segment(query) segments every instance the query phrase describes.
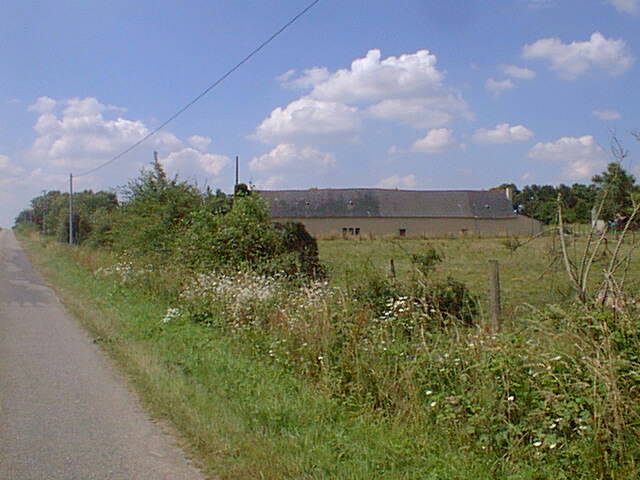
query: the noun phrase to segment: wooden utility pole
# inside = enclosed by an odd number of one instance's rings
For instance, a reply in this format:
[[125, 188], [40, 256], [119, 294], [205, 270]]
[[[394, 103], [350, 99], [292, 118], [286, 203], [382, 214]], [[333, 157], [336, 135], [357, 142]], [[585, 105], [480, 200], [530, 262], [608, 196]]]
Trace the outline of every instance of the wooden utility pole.
[[498, 332], [500, 329], [501, 303], [500, 292], [499, 265], [497, 260], [489, 260], [490, 299], [490, 323], [489, 328], [494, 333]]
[[235, 189], [239, 183], [239, 157], [236, 155], [235, 161], [236, 159], [235, 166], [235, 184], [234, 191]]
[[71, 246], [74, 242], [73, 241], [73, 204], [72, 200], [73, 196], [73, 177], [70, 172], [69, 179], [69, 243]]

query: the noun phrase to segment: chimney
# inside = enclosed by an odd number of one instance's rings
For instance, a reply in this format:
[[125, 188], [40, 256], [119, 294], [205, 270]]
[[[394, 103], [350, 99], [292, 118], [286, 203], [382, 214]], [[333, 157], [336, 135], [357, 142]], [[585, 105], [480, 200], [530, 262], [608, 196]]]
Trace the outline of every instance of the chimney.
[[505, 190], [505, 194], [508, 200], [512, 202], [513, 202], [513, 193], [511, 187], [506, 187]]

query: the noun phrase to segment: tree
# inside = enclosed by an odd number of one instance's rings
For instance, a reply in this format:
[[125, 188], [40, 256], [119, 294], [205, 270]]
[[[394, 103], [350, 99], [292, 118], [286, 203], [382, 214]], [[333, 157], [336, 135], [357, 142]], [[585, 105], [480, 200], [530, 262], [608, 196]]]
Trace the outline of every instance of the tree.
[[600, 217], [606, 221], [614, 221], [617, 215], [627, 216], [631, 213], [633, 206], [633, 195], [637, 190], [634, 176], [626, 172], [618, 161], [609, 163], [606, 170], [600, 174], [593, 176], [592, 180], [599, 191], [597, 199], [598, 203], [603, 202]]
[[131, 181], [122, 189], [125, 200], [124, 204], [114, 212], [109, 240], [116, 250], [129, 252], [136, 255], [147, 256], [161, 264], [168, 259], [173, 244], [187, 216], [203, 204], [201, 192], [194, 186], [177, 178], [169, 179], [160, 163], [155, 161], [150, 169], [143, 169], [139, 177]]

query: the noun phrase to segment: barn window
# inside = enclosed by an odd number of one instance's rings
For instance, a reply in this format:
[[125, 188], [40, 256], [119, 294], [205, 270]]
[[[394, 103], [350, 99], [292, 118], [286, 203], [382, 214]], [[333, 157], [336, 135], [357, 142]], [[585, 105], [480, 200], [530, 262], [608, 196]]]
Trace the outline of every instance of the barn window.
[[405, 237], [406, 235], [406, 229], [402, 228], [400, 229], [399, 230], [399, 236], [401, 237]]
[[355, 229], [355, 235], [359, 235], [360, 233], [360, 229], [361, 228], [357, 227]]
[[349, 228], [349, 233], [350, 235], [354, 235], [354, 228], [352, 227]]

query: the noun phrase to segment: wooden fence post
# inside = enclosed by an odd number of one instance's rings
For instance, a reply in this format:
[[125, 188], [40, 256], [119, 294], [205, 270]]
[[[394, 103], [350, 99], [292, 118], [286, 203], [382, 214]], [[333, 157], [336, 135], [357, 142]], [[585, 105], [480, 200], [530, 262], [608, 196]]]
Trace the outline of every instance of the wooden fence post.
[[396, 280], [396, 271], [395, 266], [394, 259], [390, 259], [389, 265], [390, 267], [390, 273], [394, 281]]
[[490, 323], [489, 328], [492, 333], [497, 333], [500, 329], [501, 304], [500, 295], [499, 265], [497, 260], [489, 260], [490, 300]]

